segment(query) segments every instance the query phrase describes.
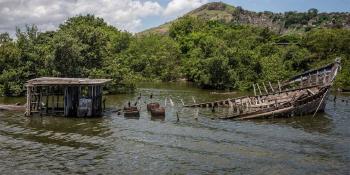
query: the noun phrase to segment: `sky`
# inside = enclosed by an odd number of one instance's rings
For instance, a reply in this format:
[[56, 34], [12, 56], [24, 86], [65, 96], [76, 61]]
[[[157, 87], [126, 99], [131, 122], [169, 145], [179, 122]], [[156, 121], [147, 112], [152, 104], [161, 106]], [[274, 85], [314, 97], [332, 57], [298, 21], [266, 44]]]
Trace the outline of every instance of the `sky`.
[[[40, 31], [56, 30], [59, 24], [63, 23], [68, 18], [76, 15], [93, 14], [104, 19], [107, 23], [116, 27], [122, 30], [126, 30], [133, 33], [139, 32], [149, 28], [154, 27], [177, 18], [190, 11], [208, 2], [213, 2], [213, 0], [0, 0], [0, 33], [7, 32], [14, 35], [16, 27], [22, 28], [27, 24], [33, 24], [37, 25]], [[274, 12], [297, 11], [306, 11], [311, 8], [316, 8], [321, 12], [350, 12], [350, 0], [223, 0], [221, 1], [234, 6], [240, 6], [247, 10], [256, 11], [270, 11]]]

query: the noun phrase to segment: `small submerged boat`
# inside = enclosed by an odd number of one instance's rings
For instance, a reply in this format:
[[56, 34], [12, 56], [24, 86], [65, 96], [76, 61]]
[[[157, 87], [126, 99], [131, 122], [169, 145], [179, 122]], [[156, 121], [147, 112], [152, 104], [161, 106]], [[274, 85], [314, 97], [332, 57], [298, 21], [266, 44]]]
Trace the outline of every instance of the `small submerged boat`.
[[135, 106], [136, 107], [130, 106], [132, 107], [124, 107], [123, 111], [124, 115], [124, 117], [138, 117], [140, 116], [140, 112], [138, 108]]
[[161, 107], [160, 106], [160, 104], [155, 102], [147, 104], [147, 110], [150, 111], [153, 109]]
[[[270, 90], [263, 84], [264, 91], [265, 89], [265, 94], [262, 93], [259, 84], [253, 85], [255, 96], [246, 96], [217, 101], [200, 103], [186, 105], [183, 107], [209, 107], [213, 108], [220, 107], [229, 107], [233, 108], [232, 112], [219, 117], [222, 119], [252, 119], [274, 117], [301, 116], [301, 115], [314, 114], [324, 110], [325, 106], [325, 100], [329, 94], [334, 81], [340, 68], [340, 59], [336, 59], [335, 62], [320, 68], [308, 71], [295, 76], [288, 80], [282, 83], [278, 83], [278, 87], [273, 87], [269, 82]], [[257, 95], [256, 86], [258, 90], [261, 95]]]
[[160, 104], [156, 102], [151, 103], [147, 104], [147, 110], [150, 111], [151, 115], [156, 117], [159, 116], [165, 116], [165, 108], [160, 106]]
[[154, 116], [165, 116], [165, 108], [163, 107], [157, 107], [159, 108], [155, 108], [151, 109], [151, 115]]

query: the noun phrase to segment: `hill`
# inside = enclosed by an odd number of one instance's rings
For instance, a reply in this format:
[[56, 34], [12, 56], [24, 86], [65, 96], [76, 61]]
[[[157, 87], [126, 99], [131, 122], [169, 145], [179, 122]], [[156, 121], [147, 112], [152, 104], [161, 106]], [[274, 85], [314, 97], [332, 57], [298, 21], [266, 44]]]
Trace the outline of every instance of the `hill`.
[[[257, 26], [262, 27], [267, 27], [273, 31], [280, 33], [284, 33], [294, 31], [306, 31], [312, 28], [345, 28], [350, 29], [350, 12], [344, 12], [319, 13], [317, 9], [311, 9], [306, 12], [297, 12], [293, 11], [282, 13], [275, 13], [267, 11], [261, 12], [255, 12], [246, 10], [240, 7], [236, 7], [220, 2], [213, 2], [204, 5], [184, 15], [184, 17], [189, 16], [196, 17], [205, 20], [212, 20], [221, 21], [226, 23], [241, 24], [248, 24]], [[175, 20], [169, 22], [154, 28], [149, 29], [139, 33], [138, 35], [142, 35], [152, 33], [167, 34], [170, 26]]]

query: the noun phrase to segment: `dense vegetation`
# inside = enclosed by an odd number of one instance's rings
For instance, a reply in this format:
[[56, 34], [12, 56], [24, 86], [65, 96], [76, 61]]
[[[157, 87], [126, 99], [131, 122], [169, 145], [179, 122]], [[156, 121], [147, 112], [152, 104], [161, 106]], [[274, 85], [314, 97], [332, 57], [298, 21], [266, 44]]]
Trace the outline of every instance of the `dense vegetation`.
[[174, 81], [184, 77], [204, 88], [229, 89], [236, 89], [245, 90], [251, 88], [252, 82], [275, 82], [299, 72], [331, 62], [337, 57], [342, 57], [343, 68], [336, 85], [341, 87], [350, 86], [350, 31], [346, 29], [315, 28], [303, 33], [278, 34], [270, 29], [244, 25], [231, 24], [218, 21], [202, 20], [195, 17], [184, 17], [172, 24], [169, 31], [169, 36], [153, 34], [142, 36], [134, 36], [127, 32], [121, 31], [105, 23], [102, 19], [89, 15], [70, 18], [55, 31], [39, 32], [35, 26], [28, 26], [25, 31], [17, 30], [16, 39], [12, 38], [6, 33], [0, 35], [0, 95], [22, 95], [24, 91], [24, 84], [29, 79], [44, 76], [75, 77], [110, 78], [114, 80], [107, 89], [112, 92], [119, 92], [133, 89], [135, 82], [140, 80], [159, 81]]

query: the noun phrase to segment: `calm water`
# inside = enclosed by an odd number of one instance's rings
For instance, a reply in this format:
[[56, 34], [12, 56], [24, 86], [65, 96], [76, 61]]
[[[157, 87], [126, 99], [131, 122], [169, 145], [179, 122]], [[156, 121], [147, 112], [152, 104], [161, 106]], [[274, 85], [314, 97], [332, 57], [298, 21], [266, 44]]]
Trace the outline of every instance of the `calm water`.
[[[121, 107], [129, 101], [133, 101], [139, 93], [146, 95], [154, 93], [154, 100], [164, 104], [164, 97], [171, 95], [175, 104], [172, 108], [168, 102], [165, 119], [153, 118], [146, 112], [144, 102], [150, 99], [143, 98], [141, 117], [137, 119], [129, 119], [111, 113], [102, 118], [84, 119], [57, 117], [39, 117], [27, 118], [18, 113], [0, 112], [0, 168], [1, 174], [214, 174], [342, 174], [350, 174], [350, 105], [341, 99], [350, 101], [350, 97], [345, 95], [339, 96], [336, 104], [331, 100], [327, 100], [326, 113], [313, 118], [312, 116], [283, 119], [276, 119], [248, 121], [226, 121], [214, 119], [215, 115], [224, 114], [227, 110], [220, 110], [213, 114], [209, 109], [182, 109], [180, 99], [188, 103], [192, 102], [192, 95], [198, 101], [228, 98], [228, 95], [210, 95], [210, 92], [197, 89], [185, 84], [156, 84], [152, 85], [142, 85], [135, 94], [125, 95], [107, 96], [108, 107]], [[0, 98], [0, 103], [13, 103], [25, 100], [22, 98]], [[179, 114], [180, 122], [176, 118], [176, 110]], [[198, 113], [198, 120], [194, 119]]]

